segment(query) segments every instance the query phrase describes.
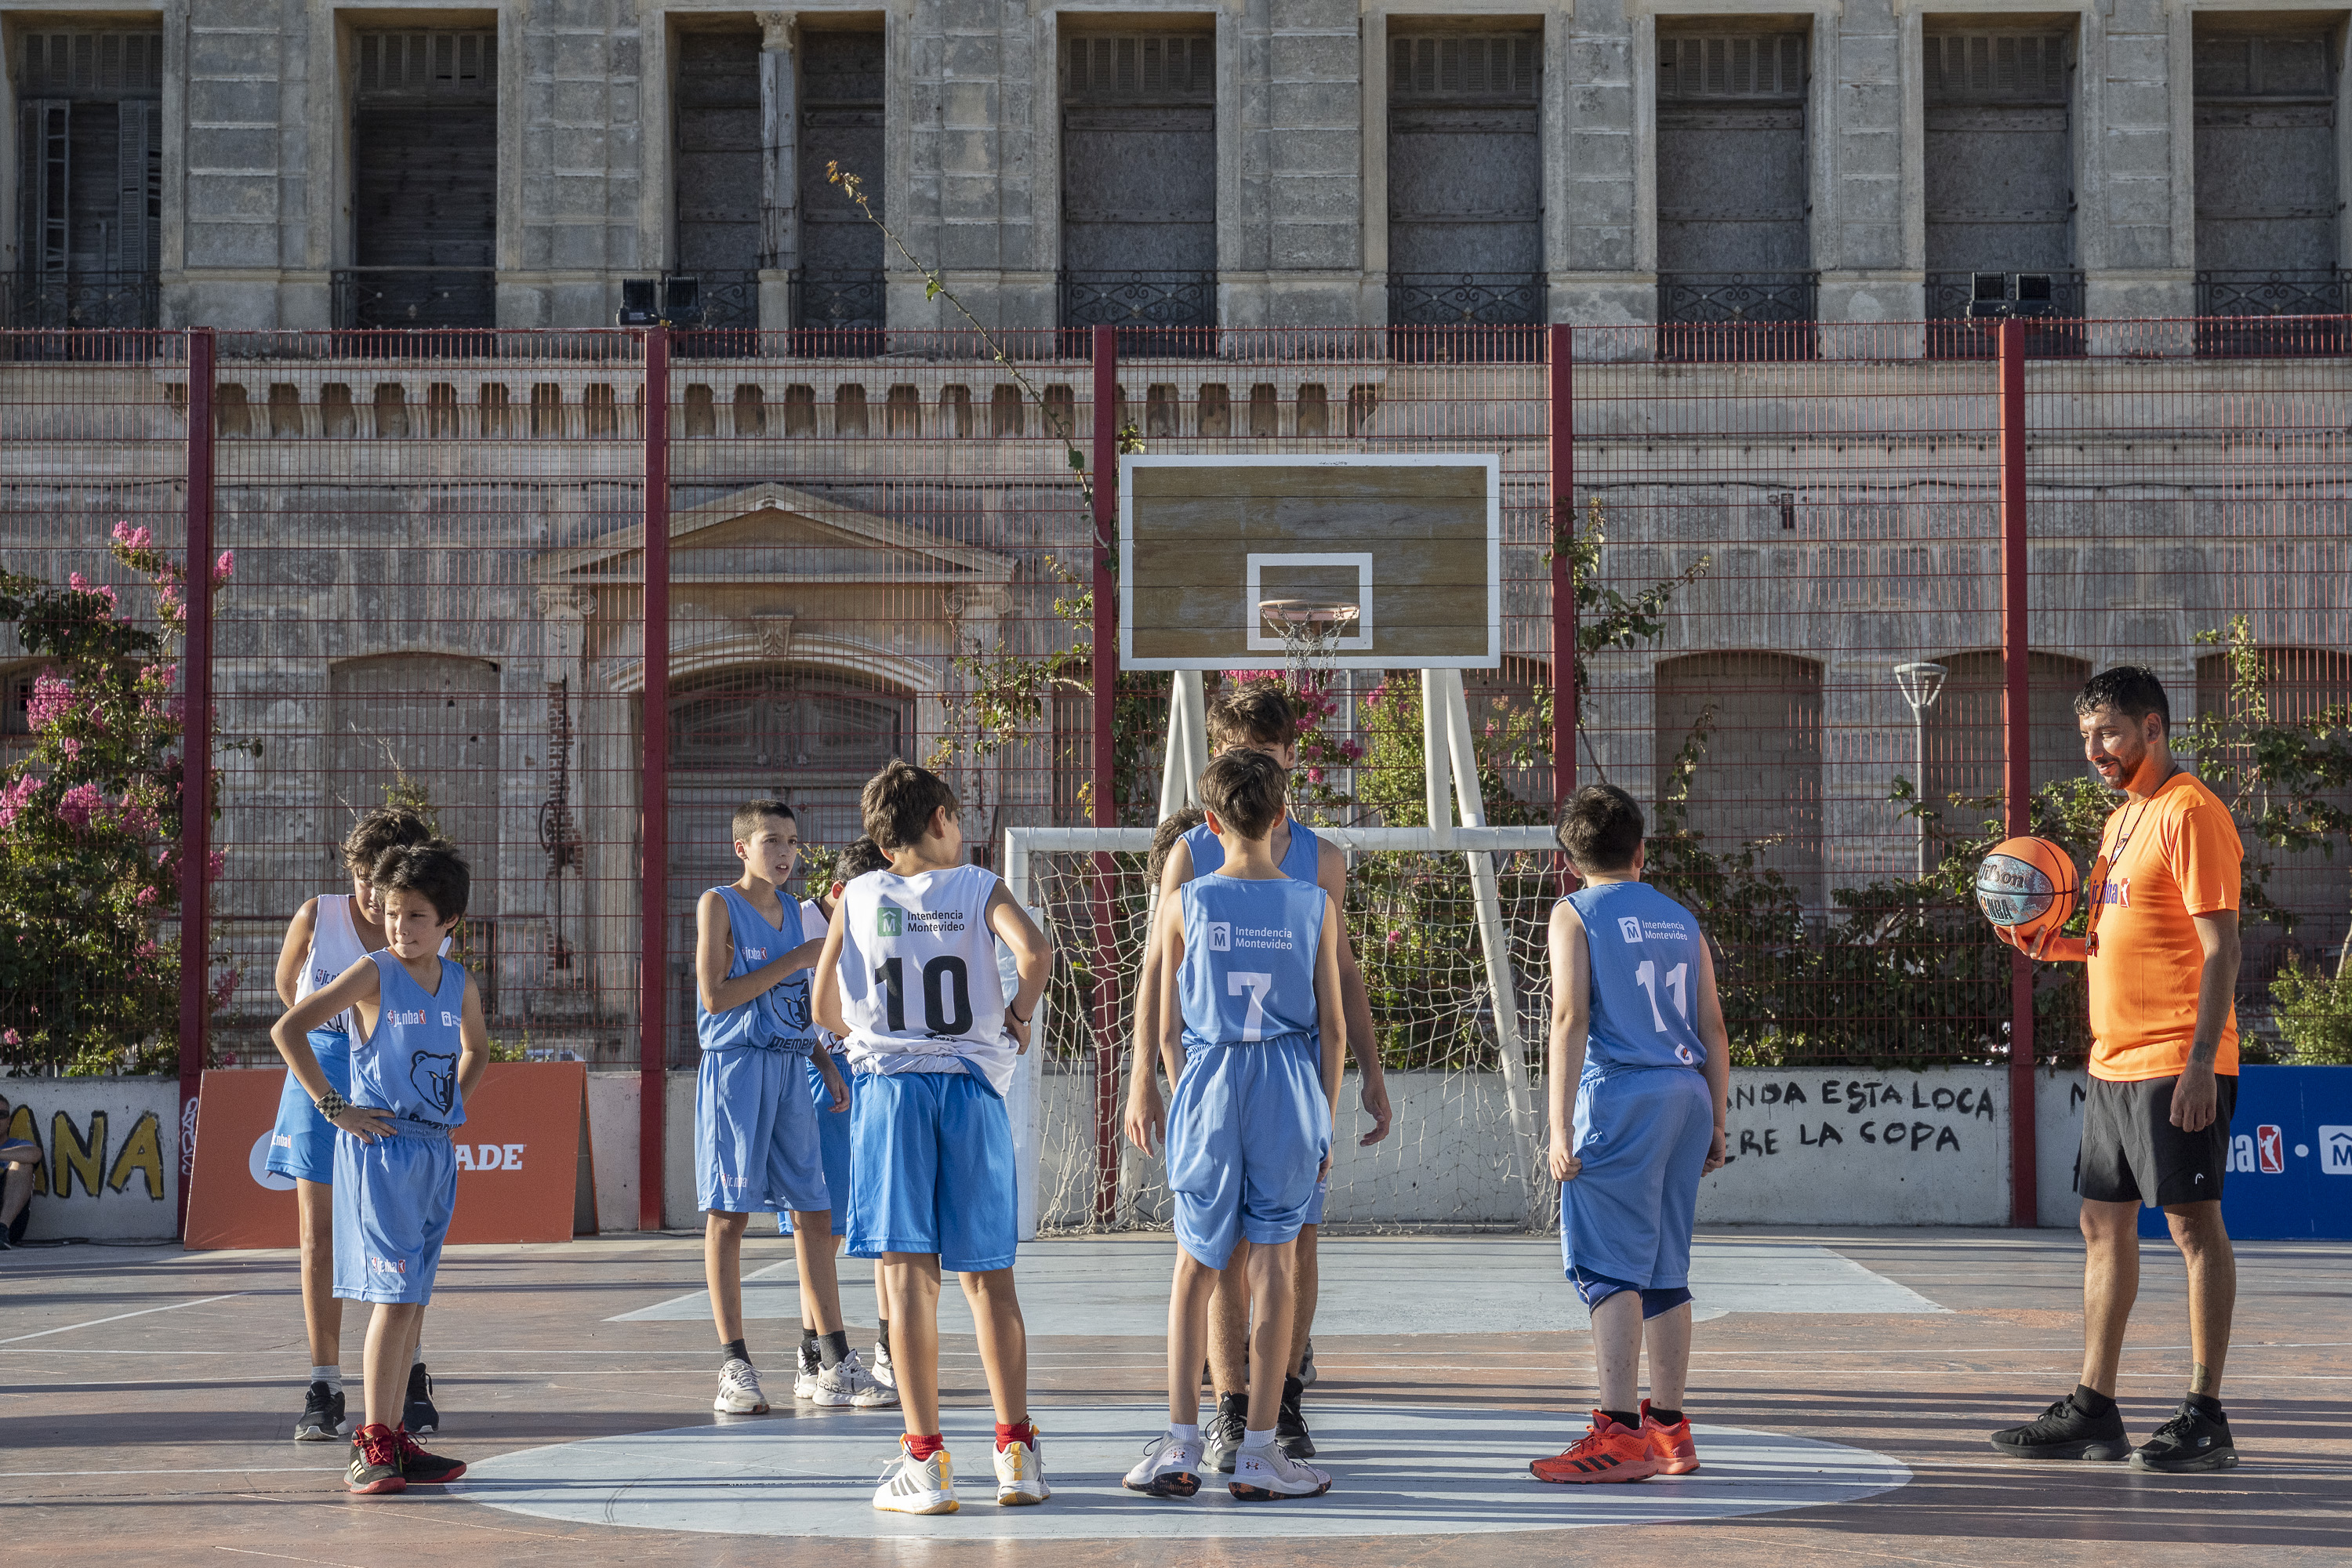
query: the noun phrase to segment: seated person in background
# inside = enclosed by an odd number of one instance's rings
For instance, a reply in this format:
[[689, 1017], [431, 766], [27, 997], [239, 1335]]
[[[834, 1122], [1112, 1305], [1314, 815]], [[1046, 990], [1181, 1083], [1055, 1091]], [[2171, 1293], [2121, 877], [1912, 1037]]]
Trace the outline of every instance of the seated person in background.
[[20, 1245], [29, 1220], [29, 1203], [42, 1155], [38, 1143], [9, 1135], [7, 1129], [15, 1110], [5, 1096], [0, 1096], [0, 1250]]

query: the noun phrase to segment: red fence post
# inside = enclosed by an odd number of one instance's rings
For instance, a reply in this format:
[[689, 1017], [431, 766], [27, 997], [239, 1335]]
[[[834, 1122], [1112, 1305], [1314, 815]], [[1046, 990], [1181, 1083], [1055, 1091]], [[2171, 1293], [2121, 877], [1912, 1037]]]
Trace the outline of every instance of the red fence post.
[[641, 889], [639, 1226], [642, 1230], [661, 1229], [664, 1217], [666, 1098], [667, 855], [667, 685], [669, 655], [668, 337], [666, 327], [647, 329], [644, 340], [644, 527], [642, 624]]
[[[2025, 836], [2032, 832], [2030, 715], [2024, 326], [2021, 321], [2003, 321], [1998, 328], [1999, 427], [2001, 629], [2004, 680], [2002, 707], [2004, 821], [2008, 836]], [[2038, 1226], [2032, 960], [2012, 950], [2011, 991], [2011, 1225], [2022, 1227]]]
[[[1092, 522], [1095, 535], [1093, 595], [1092, 821], [1097, 827], [1118, 826], [1116, 804], [1115, 709], [1118, 669], [1115, 551], [1118, 462], [1118, 376], [1115, 328], [1098, 325], [1092, 329], [1093, 390]], [[1116, 991], [1116, 956], [1110, 893], [1114, 867], [1108, 855], [1096, 856], [1094, 1027], [1097, 1057], [1096, 1145], [1097, 1177], [1095, 1213], [1097, 1223], [1108, 1223], [1115, 1216], [1118, 1183], [1118, 1038]]]
[[184, 729], [180, 837], [180, 1003], [178, 1029], [181, 1115], [179, 1224], [184, 1233], [194, 1152], [195, 1110], [207, 1054], [209, 925], [211, 658], [215, 336], [210, 328], [187, 332], [188, 381], [184, 559], [187, 587], [182, 674]]
[[1563, 322], [1549, 326], [1548, 351], [1549, 487], [1551, 499], [1551, 633], [1554, 721], [1552, 741], [1556, 807], [1563, 805], [1577, 787], [1576, 736], [1579, 718], [1576, 671], [1578, 610], [1567, 547], [1575, 531], [1572, 328]]

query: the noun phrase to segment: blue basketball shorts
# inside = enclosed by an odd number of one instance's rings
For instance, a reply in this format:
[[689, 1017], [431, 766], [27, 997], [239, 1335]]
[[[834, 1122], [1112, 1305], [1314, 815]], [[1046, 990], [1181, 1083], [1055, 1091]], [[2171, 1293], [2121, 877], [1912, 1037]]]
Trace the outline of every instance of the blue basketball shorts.
[[976, 1072], [860, 1073], [853, 1108], [849, 1250], [853, 1256], [877, 1257], [886, 1252], [938, 1255], [943, 1269], [961, 1273], [992, 1271], [1013, 1266], [1018, 1239], [1018, 1203], [1013, 1141], [1004, 1102]]
[[[830, 1200], [832, 1234], [839, 1238], [849, 1235], [848, 1209], [851, 1189], [852, 1121], [858, 1080], [838, 1056], [835, 1064], [850, 1094], [851, 1109], [835, 1113], [832, 1109], [832, 1097], [813, 1052], [806, 1061], [809, 1093], [819, 1140], [822, 1166]], [[779, 1235], [793, 1234], [789, 1211], [778, 1214]]]
[[1302, 1221], [1303, 1226], [1318, 1227], [1322, 1223], [1329, 1184], [1328, 1176], [1317, 1182], [1312, 1198]]
[[[267, 1169], [278, 1175], [322, 1184], [333, 1183], [338, 1130], [317, 1111], [316, 1105], [291, 1070], [288, 1070], [271, 1137]], [[348, 1098], [351, 1088], [351, 1056], [348, 1037], [341, 1033], [322, 1030], [311, 1032], [307, 1039], [333, 1091]]]
[[429, 1301], [440, 1256], [454, 1213], [457, 1169], [448, 1131], [404, 1129], [369, 1143], [345, 1131], [337, 1134], [333, 1189], [334, 1295], [341, 1299], [380, 1303], [422, 1303]]
[[1169, 1106], [1165, 1153], [1178, 1238], [1187, 1252], [1205, 1267], [1223, 1268], [1238, 1239], [1270, 1245], [1293, 1240], [1317, 1205], [1319, 1167], [1329, 1148], [1333, 1123], [1321, 1083], [1319, 1039], [1296, 1033], [1261, 1043], [1188, 1047], [1184, 1067]]
[[703, 1051], [698, 1068], [696, 1107], [696, 1167], [698, 1206], [707, 1212], [731, 1214], [785, 1211], [814, 1212], [831, 1209], [814, 1114], [804, 1086], [805, 1053], [757, 1047]]
[[[1565, 1272], [1621, 1289], [1668, 1291], [1687, 1287], [1696, 1191], [1712, 1137], [1712, 1098], [1703, 1074], [1682, 1067], [1620, 1070], [1580, 1083], [1574, 1110], [1574, 1152], [1582, 1163], [1579, 1175], [1562, 1185], [1561, 1235]], [[1586, 1298], [1593, 1305], [1612, 1292]]]

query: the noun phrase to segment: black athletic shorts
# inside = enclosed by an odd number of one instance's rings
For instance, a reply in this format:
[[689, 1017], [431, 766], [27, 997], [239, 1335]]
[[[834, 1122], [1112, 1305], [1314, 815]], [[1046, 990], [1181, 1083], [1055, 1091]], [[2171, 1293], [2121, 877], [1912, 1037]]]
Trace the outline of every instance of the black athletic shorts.
[[2230, 1154], [2230, 1129], [2239, 1081], [2233, 1074], [2217, 1076], [2216, 1118], [2202, 1131], [2191, 1132], [2173, 1125], [2168, 1117], [2177, 1077], [2122, 1082], [2090, 1079], [2075, 1172], [2075, 1190], [2084, 1201], [2141, 1203], [2162, 1206], [2220, 1199]]

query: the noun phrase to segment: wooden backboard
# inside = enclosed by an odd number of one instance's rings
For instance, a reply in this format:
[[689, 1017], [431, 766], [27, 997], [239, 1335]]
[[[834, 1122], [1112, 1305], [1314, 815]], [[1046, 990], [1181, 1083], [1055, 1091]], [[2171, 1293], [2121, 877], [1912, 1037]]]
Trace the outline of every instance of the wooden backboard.
[[1261, 600], [1285, 598], [1356, 603], [1361, 615], [1357, 632], [1339, 642], [1334, 667], [1433, 668], [1495, 668], [1502, 655], [1499, 458], [1492, 454], [1130, 456], [1121, 458], [1118, 494], [1121, 545], [1120, 661], [1123, 668], [1213, 669], [1267, 667], [1282, 661], [1282, 641], [1263, 630], [1256, 608]]

